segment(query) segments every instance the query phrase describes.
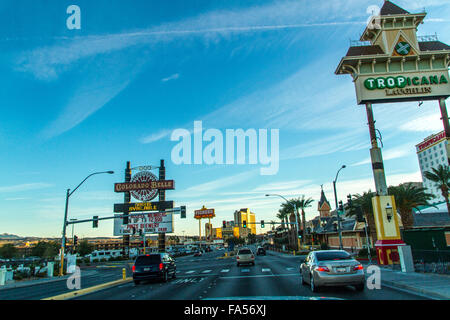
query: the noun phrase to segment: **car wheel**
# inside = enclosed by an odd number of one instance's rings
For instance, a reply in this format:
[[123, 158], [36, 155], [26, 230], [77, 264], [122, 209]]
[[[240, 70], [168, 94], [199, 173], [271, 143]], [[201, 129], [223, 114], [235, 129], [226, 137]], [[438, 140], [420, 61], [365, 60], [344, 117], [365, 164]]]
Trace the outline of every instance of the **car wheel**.
[[363, 283], [360, 284], [355, 286], [356, 290], [359, 291], [363, 291], [365, 288], [365, 284]]
[[237, 265], [239, 268], [240, 265], [238, 261]]
[[319, 290], [319, 289], [315, 284], [314, 278], [312, 274], [311, 273], [310, 282], [310, 287], [312, 292], [318, 292]]
[[174, 270], [172, 278], [175, 279], [176, 277], [176, 270]]
[[140, 281], [138, 280], [134, 280], [134, 284], [137, 285], [141, 284], [140, 283]]
[[163, 276], [163, 282], [167, 282], [168, 280], [168, 272], [165, 272]]
[[301, 276], [301, 283], [302, 285], [306, 285], [307, 284], [304, 277], [302, 272], [300, 272]]

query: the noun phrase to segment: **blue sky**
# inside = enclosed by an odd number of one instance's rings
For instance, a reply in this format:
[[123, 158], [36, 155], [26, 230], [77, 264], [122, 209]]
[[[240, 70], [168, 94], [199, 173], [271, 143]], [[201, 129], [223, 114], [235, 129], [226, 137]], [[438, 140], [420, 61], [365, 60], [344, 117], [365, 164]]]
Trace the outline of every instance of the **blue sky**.
[[[198, 224], [192, 213], [203, 205], [217, 209], [214, 226], [220, 226], [222, 220], [232, 220], [233, 210], [248, 207], [256, 214], [257, 220], [274, 221], [281, 199], [263, 197], [267, 191], [293, 197], [303, 194], [316, 200], [307, 213], [308, 220], [316, 215], [321, 183], [328, 198], [333, 200], [332, 181], [341, 164], [348, 166], [341, 172], [338, 184], [339, 199], [345, 199], [347, 193], [360, 193], [374, 187], [369, 156], [370, 143], [365, 108], [356, 105], [355, 91], [350, 77], [333, 75], [336, 67], [348, 48], [350, 39], [358, 40], [368, 18], [366, 8], [370, 5], [383, 5], [380, 0], [286, 1], [239, 1], [235, 0], [155, 1], [9, 1], [0, 2], [0, 148], [0, 232], [39, 236], [61, 236], [66, 188], [73, 188], [86, 176], [94, 171], [115, 170], [115, 175], [97, 175], [88, 180], [70, 199], [69, 218], [85, 218], [112, 215], [113, 204], [123, 201], [123, 194], [113, 193], [113, 183], [123, 181], [126, 160], [133, 166], [159, 164], [159, 159], [166, 159], [167, 178], [176, 180], [176, 190], [167, 192], [167, 199], [188, 207], [188, 219], [175, 221], [175, 233], [198, 234]], [[194, 120], [202, 120], [204, 129], [280, 129], [280, 167], [277, 175], [261, 176], [258, 165], [176, 165], [169, 158], [176, 143], [169, 140], [171, 132], [178, 128], [193, 129]], [[437, 102], [426, 102], [419, 108], [416, 103], [374, 105], [376, 124], [383, 136], [385, 166], [388, 185], [421, 180], [414, 146], [428, 135], [443, 130]], [[450, 43], [450, 2], [443, 0], [411, 1], [397, 0], [397, 4], [413, 13], [426, 9], [428, 16], [418, 33], [423, 36], [437, 32], [441, 42]], [[90, 224], [75, 226], [78, 236], [112, 236], [112, 222], [100, 222], [98, 229], [92, 229]], [[81, 30], [68, 30], [66, 7], [76, 3], [81, 9]]]

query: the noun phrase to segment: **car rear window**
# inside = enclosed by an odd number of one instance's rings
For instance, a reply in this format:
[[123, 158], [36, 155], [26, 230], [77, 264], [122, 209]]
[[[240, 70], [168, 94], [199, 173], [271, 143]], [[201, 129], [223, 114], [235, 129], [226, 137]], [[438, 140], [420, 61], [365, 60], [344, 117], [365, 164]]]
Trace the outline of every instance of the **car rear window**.
[[248, 249], [241, 249], [243, 250], [239, 250], [238, 254], [251, 254], [252, 252]]
[[150, 254], [152, 255], [144, 256], [140, 256], [136, 259], [135, 264], [135, 265], [139, 266], [140, 265], [147, 265], [159, 263], [161, 262], [161, 258], [159, 254]]
[[349, 254], [345, 252], [319, 252], [315, 254], [318, 261], [335, 260], [352, 259], [352, 256]]

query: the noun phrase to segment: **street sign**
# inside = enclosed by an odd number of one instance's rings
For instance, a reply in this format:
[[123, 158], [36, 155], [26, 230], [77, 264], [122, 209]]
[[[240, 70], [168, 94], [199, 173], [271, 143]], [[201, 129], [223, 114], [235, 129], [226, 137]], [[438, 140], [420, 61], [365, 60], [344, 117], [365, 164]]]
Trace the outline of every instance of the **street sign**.
[[174, 201], [160, 201], [158, 202], [152, 202], [132, 203], [118, 204], [114, 204], [114, 211], [115, 213], [120, 212], [128, 212], [151, 211], [162, 211], [164, 210], [173, 208], [174, 204]]
[[119, 219], [115, 219], [114, 226], [114, 236], [127, 235], [133, 235], [133, 227], [137, 234], [140, 230], [144, 234], [173, 233], [173, 214], [164, 212], [154, 212], [148, 213], [136, 214], [132, 216], [129, 216], [129, 224], [122, 224], [122, 221]]
[[115, 183], [115, 192], [126, 192], [140, 190], [149, 190], [153, 189], [166, 190], [170, 190], [175, 189], [174, 184], [174, 180], [157, 180], [159, 181], [143, 182], [137, 182], [119, 183]]
[[115, 183], [114, 188], [115, 192], [129, 192], [135, 199], [143, 201], [149, 201], [153, 199], [157, 196], [159, 190], [170, 190], [175, 188], [173, 180], [158, 180], [156, 176], [152, 173], [148, 171], [140, 171], [132, 177], [130, 182], [120, 183]]

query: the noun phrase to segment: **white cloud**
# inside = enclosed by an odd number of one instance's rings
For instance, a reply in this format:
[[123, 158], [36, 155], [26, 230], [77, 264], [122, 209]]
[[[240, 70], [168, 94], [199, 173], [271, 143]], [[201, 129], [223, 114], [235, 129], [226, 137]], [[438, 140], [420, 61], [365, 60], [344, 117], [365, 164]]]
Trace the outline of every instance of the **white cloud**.
[[171, 80], [175, 80], [179, 78], [179, 73], [176, 73], [168, 77], [161, 79], [162, 82], [166, 82]]
[[[30, 72], [37, 78], [43, 80], [54, 80], [73, 63], [79, 60], [93, 56], [121, 50], [139, 45], [149, 45], [200, 36], [207, 41], [216, 41], [226, 39], [234, 34], [248, 32], [257, 32], [274, 30], [323, 26], [328, 27], [346, 24], [363, 24], [364, 22], [348, 21], [355, 11], [346, 10], [351, 4], [355, 5], [359, 2], [355, 0], [347, 1], [338, 4], [334, 2], [326, 5], [309, 2], [307, 6], [305, 1], [286, 1], [238, 9], [212, 11], [179, 21], [165, 23], [161, 25], [138, 31], [81, 37], [65, 40], [60, 44], [38, 48], [24, 53], [16, 60], [16, 70], [24, 72]], [[360, 11], [363, 16], [364, 11]]]
[[436, 114], [429, 114], [406, 122], [400, 125], [399, 129], [405, 131], [422, 132], [435, 133], [439, 132], [443, 130], [443, 124], [441, 118], [440, 120], [440, 115]]
[[[396, 146], [396, 147], [385, 150], [382, 151], [383, 155], [383, 161], [386, 161], [400, 158], [415, 154], [415, 145], [413, 142], [409, 143], [408, 143]], [[358, 166], [371, 163], [371, 158], [369, 157], [359, 162], [349, 165], [352, 166]]]
[[25, 191], [41, 189], [51, 187], [52, 185], [53, 184], [43, 183], [29, 183], [25, 184], [21, 184], [17, 185], [7, 186], [0, 187], [0, 193], [13, 192], [21, 192]]
[[183, 192], [188, 195], [192, 195], [192, 193], [196, 193], [197, 195], [201, 193], [207, 193], [211, 191], [226, 187], [233, 186], [237, 185], [250, 178], [258, 174], [258, 170], [253, 170], [222, 178], [218, 179], [208, 182], [190, 187]]

